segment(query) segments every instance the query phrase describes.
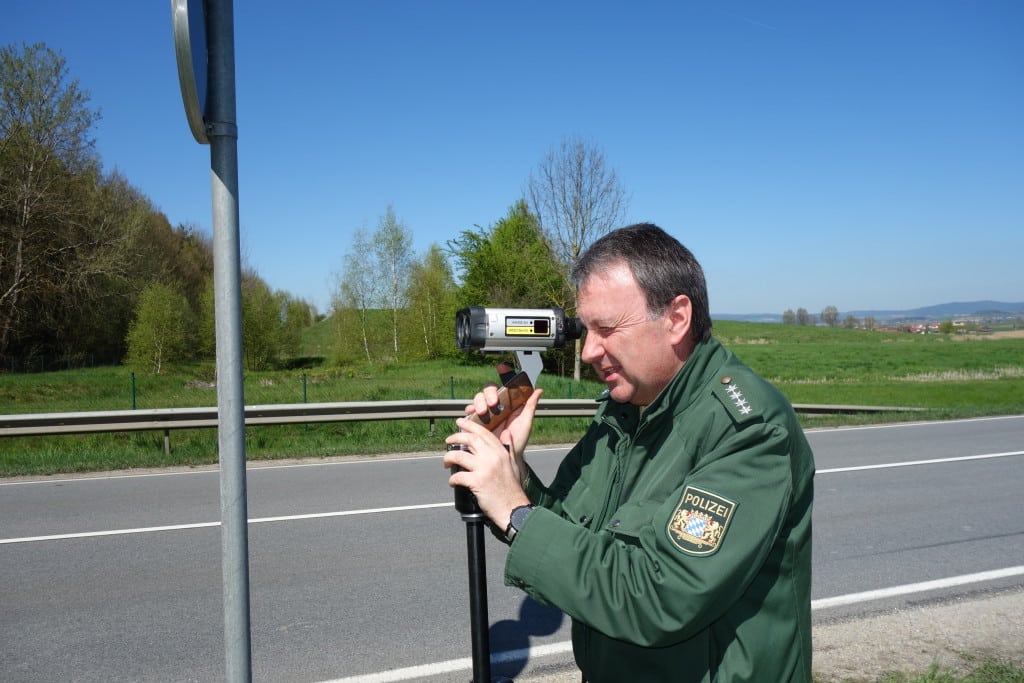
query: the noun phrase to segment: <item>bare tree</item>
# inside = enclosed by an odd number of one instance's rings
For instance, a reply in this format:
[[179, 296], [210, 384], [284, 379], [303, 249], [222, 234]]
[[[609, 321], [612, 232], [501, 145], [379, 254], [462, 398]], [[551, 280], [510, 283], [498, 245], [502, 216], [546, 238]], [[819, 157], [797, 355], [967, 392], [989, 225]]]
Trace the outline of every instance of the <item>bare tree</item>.
[[[527, 186], [528, 201], [564, 270], [563, 274], [568, 285], [568, 273], [586, 247], [595, 240], [608, 232], [623, 220], [628, 202], [625, 192], [614, 169], [607, 165], [603, 151], [595, 145], [577, 137], [564, 139], [559, 147], [550, 151], [530, 177]], [[574, 378], [578, 381], [580, 377], [580, 340], [576, 340]], [[575, 293], [568, 287], [574, 298], [567, 307], [575, 312]]]

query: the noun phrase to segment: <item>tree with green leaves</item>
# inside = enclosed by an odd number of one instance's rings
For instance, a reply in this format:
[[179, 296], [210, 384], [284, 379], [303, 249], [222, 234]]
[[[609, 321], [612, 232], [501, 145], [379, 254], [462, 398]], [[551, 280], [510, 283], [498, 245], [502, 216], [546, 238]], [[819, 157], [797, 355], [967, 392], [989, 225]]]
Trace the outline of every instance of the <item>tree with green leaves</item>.
[[[200, 347], [214, 353], [212, 299], [207, 303], [206, 288], [213, 275], [211, 240], [192, 226], [171, 227], [165, 217], [119, 173], [102, 174], [91, 132], [100, 112], [89, 107], [89, 95], [71, 78], [63, 56], [42, 44], [0, 48], [0, 356], [59, 355], [71, 359], [89, 355], [120, 360], [126, 349], [129, 328], [137, 314], [143, 293], [156, 282], [184, 295], [194, 315], [210, 320], [209, 340], [203, 334]], [[294, 331], [276, 340], [275, 360], [296, 337]], [[271, 297], [287, 319], [292, 306], [278, 294]], [[280, 324], [269, 329], [280, 334]]]
[[202, 299], [208, 283], [213, 276], [213, 256], [212, 237], [193, 224], [181, 224], [173, 228], [163, 214], [151, 210], [143, 217], [143, 224], [131, 248], [135, 279], [143, 282], [156, 281], [171, 285], [183, 293], [197, 315], [200, 311]]
[[[488, 229], [464, 230], [459, 238], [448, 243], [448, 248], [458, 265], [462, 282], [457, 299], [459, 307], [474, 305], [517, 308], [546, 308], [552, 306], [564, 307], [571, 297], [559, 263], [532, 213], [521, 199], [511, 207], [507, 216]], [[545, 361], [563, 371], [566, 360], [566, 353], [553, 351], [545, 354]]]
[[250, 371], [260, 371], [269, 369], [280, 359], [282, 350], [282, 332], [283, 324], [280, 300], [263, 281], [252, 273], [248, 273], [242, 276], [242, 343], [245, 368]]
[[[297, 299], [284, 292], [272, 290], [254, 271], [247, 270], [242, 273], [241, 289], [243, 365], [247, 371], [261, 371], [280, 366], [287, 356], [300, 352], [302, 331], [313, 323], [313, 307], [306, 302]], [[202, 357], [212, 359], [216, 357], [216, 316], [213, 278], [208, 281], [202, 297], [201, 312], [197, 347]]]
[[454, 352], [454, 322], [457, 290], [452, 272], [442, 249], [437, 245], [432, 245], [421, 259], [412, 263], [409, 272], [407, 296], [408, 311], [407, 316], [414, 324], [416, 337], [422, 341], [423, 356], [428, 359], [436, 359]]
[[127, 363], [131, 367], [154, 374], [161, 374], [167, 364], [189, 360], [192, 355], [195, 322], [190, 306], [182, 294], [166, 284], [154, 283], [147, 287], [140, 296], [134, 319], [131, 323], [127, 337]]
[[26, 322], [51, 315], [55, 294], [66, 294], [94, 271], [86, 266], [94, 252], [107, 253], [111, 236], [107, 233], [92, 234], [84, 214], [98, 175], [91, 130], [100, 113], [88, 107], [89, 97], [69, 75], [63, 56], [40, 43], [17, 50], [11, 46], [0, 48], [0, 357], [7, 352], [14, 334], [24, 335]]
[[303, 332], [314, 324], [316, 316], [315, 306], [304, 300], [296, 298], [285, 292], [280, 291], [276, 293], [282, 313], [282, 319], [281, 354], [295, 356], [302, 350]]
[[458, 298], [460, 306], [478, 305], [508, 307], [531, 307], [564, 306], [568, 296], [567, 287], [561, 273], [561, 268], [535, 217], [529, 210], [525, 202], [521, 200], [513, 205], [506, 216], [489, 229], [464, 230], [458, 239], [450, 241], [448, 246], [460, 269], [462, 282]]

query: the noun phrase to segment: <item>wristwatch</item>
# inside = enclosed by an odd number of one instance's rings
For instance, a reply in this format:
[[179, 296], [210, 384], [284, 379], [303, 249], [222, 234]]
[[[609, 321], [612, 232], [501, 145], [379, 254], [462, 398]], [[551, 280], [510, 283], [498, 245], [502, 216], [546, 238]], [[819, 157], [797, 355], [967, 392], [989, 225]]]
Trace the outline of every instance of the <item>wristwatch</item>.
[[511, 512], [509, 524], [505, 531], [506, 540], [511, 543], [520, 529], [521, 529], [531, 512], [535, 509], [535, 505], [525, 505], [517, 507]]

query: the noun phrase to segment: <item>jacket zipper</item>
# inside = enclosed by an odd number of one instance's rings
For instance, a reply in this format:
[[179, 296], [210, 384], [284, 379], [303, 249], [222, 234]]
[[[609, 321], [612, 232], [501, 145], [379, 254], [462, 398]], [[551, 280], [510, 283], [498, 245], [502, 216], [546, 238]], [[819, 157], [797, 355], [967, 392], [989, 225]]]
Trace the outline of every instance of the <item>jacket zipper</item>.
[[619, 429], [618, 425], [611, 422], [607, 422], [619, 436], [619, 442], [615, 449], [612, 475], [607, 494], [605, 495], [602, 508], [592, 528], [596, 530], [602, 529], [608, 522], [608, 515], [618, 507], [618, 502], [621, 496], [622, 467], [623, 451], [628, 449], [631, 442], [630, 438]]

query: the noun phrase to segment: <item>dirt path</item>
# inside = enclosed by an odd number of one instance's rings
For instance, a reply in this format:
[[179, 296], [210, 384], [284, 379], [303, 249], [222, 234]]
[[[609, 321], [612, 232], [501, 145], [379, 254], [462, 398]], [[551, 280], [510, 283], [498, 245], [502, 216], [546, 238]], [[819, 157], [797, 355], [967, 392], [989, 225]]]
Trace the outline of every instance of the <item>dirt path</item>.
[[960, 654], [993, 655], [1002, 660], [1024, 665], [1024, 589], [983, 597], [966, 599], [943, 605], [911, 608], [841, 623], [817, 625], [814, 632], [814, 671], [821, 681], [875, 681], [881, 674], [890, 671], [925, 672], [933, 663], [955, 670], [964, 662]]

